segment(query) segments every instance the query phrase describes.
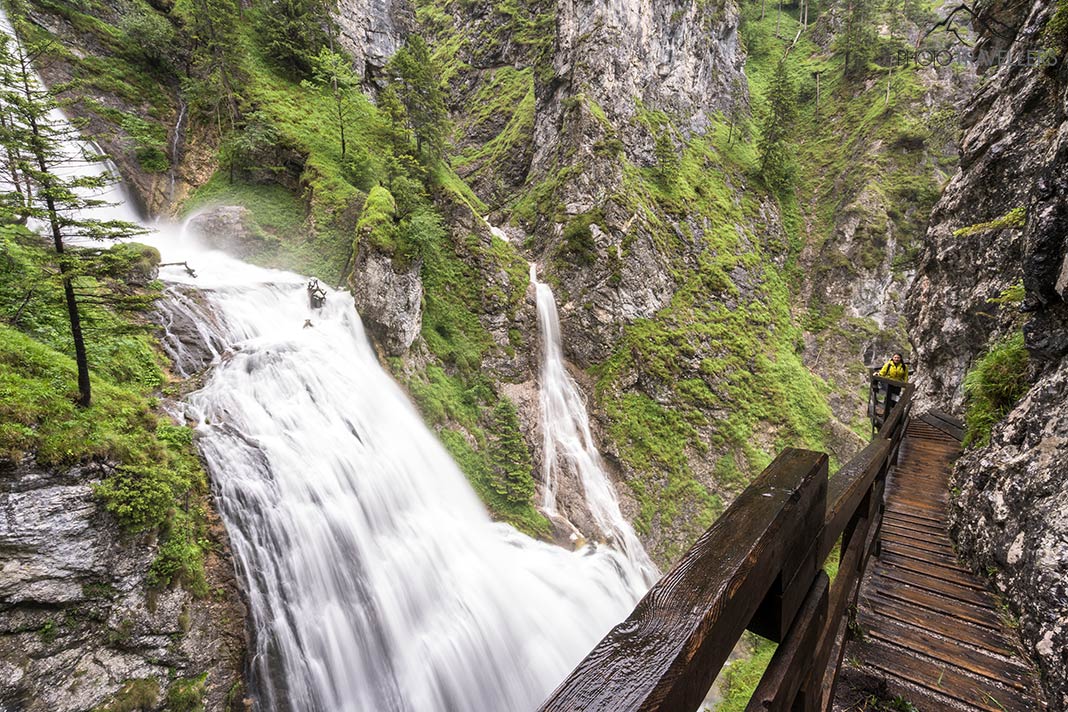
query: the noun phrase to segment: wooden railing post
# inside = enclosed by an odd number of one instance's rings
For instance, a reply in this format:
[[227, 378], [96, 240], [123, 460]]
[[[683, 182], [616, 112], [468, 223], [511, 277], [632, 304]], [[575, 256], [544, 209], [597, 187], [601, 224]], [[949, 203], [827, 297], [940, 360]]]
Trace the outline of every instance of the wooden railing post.
[[[811, 527], [811, 508], [817, 508], [822, 520], [827, 489], [827, 456], [822, 453], [786, 448], [703, 535], [675, 567], [650, 590], [624, 622], [616, 626], [577, 667], [540, 708], [542, 712], [687, 712], [698, 707], [743, 631], [759, 609], [766, 611], [768, 624], [788, 629], [808, 590], [794, 603], [792, 584], [807, 564], [808, 551], [799, 542], [809, 543], [819, 538]], [[780, 594], [768, 595], [779, 578], [786, 583]]]

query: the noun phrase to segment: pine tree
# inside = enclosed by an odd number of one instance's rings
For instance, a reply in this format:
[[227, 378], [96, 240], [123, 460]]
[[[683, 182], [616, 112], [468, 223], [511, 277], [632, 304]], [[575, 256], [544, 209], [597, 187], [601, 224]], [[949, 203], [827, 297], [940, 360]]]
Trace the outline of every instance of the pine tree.
[[843, 69], [846, 77], [855, 77], [864, 73], [875, 52], [878, 37], [875, 26], [874, 9], [874, 0], [845, 0], [845, 30], [836, 40], [837, 49], [844, 54]]
[[429, 48], [419, 35], [411, 35], [404, 45], [389, 62], [388, 69], [395, 78], [394, 86], [398, 97], [405, 107], [410, 127], [416, 138], [417, 152], [421, 157], [426, 151], [430, 159], [436, 160], [443, 156], [449, 125], [444, 93], [440, 80], [441, 73], [431, 57]]
[[331, 38], [334, 26], [327, 3], [322, 0], [263, 0], [256, 23], [266, 54], [291, 75], [302, 78], [310, 77], [314, 70], [317, 56], [322, 48], [328, 46], [332, 49]]
[[784, 61], [779, 61], [768, 92], [769, 112], [763, 124], [758, 144], [761, 162], [761, 173], [767, 185], [776, 190], [786, 189], [792, 180], [794, 171], [793, 157], [789, 140], [797, 112], [795, 89]]
[[352, 98], [359, 85], [359, 79], [354, 70], [350, 59], [345, 55], [334, 51], [326, 47], [322, 47], [314, 61], [313, 74], [315, 81], [330, 87], [335, 103], [335, 110], [340, 138], [341, 157], [344, 159], [347, 149], [345, 129], [352, 107]]
[[[105, 201], [90, 196], [112, 182], [106, 171], [70, 177], [59, 174], [60, 167], [68, 168], [79, 159], [89, 162], [101, 161], [104, 157], [90, 153], [73, 125], [64, 121], [58, 111], [58, 95], [73, 88], [69, 85], [42, 86], [37, 80], [31, 61], [43, 48], [26, 44], [19, 38], [0, 33], [0, 140], [14, 182], [0, 182], [0, 222], [39, 223], [51, 240], [71, 330], [78, 376], [79, 406], [86, 407], [91, 404], [91, 384], [75, 282], [92, 262], [69, 252], [66, 240], [117, 239], [142, 232], [141, 228], [126, 222], [84, 217], [87, 210], [106, 205]], [[12, 18], [17, 34], [24, 26], [24, 19], [16, 14]], [[71, 146], [78, 146], [78, 156], [71, 157]]]

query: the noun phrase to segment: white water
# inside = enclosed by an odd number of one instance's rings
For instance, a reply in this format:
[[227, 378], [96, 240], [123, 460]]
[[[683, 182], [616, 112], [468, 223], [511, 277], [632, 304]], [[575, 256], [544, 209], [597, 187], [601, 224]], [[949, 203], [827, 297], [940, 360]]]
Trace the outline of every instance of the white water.
[[566, 369], [563, 356], [559, 319], [554, 296], [549, 286], [537, 280], [535, 265], [531, 264], [530, 277], [535, 287], [539, 327], [542, 339], [542, 357], [539, 394], [543, 440], [543, 472], [544, 492], [543, 507], [550, 512], [556, 511], [556, 491], [562, 469], [569, 468], [577, 474], [584, 490], [586, 504], [599, 528], [642, 574], [650, 585], [659, 578], [660, 573], [649, 557], [630, 524], [622, 515], [616, 493], [592, 436], [585, 402], [575, 382]]
[[[661, 576], [629, 523], [622, 515], [618, 498], [590, 430], [588, 411], [580, 390], [565, 368], [559, 319], [555, 299], [550, 286], [538, 280], [535, 263], [530, 263], [530, 281], [534, 285], [541, 343], [541, 361], [539, 385], [540, 421], [543, 437], [543, 463], [542, 470], [543, 492], [542, 509], [550, 514], [557, 514], [557, 488], [562, 472], [569, 469], [576, 473], [583, 488], [586, 504], [601, 532], [609, 538], [609, 543], [623, 552], [634, 568], [641, 572], [649, 586]], [[484, 218], [493, 236], [507, 242], [507, 234]]]
[[167, 261], [190, 261], [200, 276], [192, 281], [182, 269], [167, 269], [165, 278], [206, 287], [228, 346], [205, 388], [189, 397], [233, 548], [249, 593], [255, 635], [254, 684], [263, 710], [387, 711], [394, 710], [533, 710], [611, 626], [625, 617], [645, 588], [642, 578], [625, 556], [607, 547], [574, 553], [529, 539], [508, 526], [491, 522], [460, 472], [393, 381], [380, 369], [347, 293], [331, 293], [320, 313], [308, 309], [304, 277], [251, 267], [214, 252], [190, 251], [187, 244], [155, 239]]
[[[310, 311], [303, 276], [253, 267], [201, 247], [182, 231], [165, 227], [142, 240], [160, 248], [164, 262], [188, 262], [199, 273], [195, 281], [181, 267], [164, 268], [162, 278], [203, 288], [214, 320], [200, 332], [216, 362], [206, 386], [188, 397], [188, 413], [198, 422], [199, 440], [248, 598], [253, 632], [252, 686], [259, 710], [314, 712], [508, 712], [534, 709], [612, 625], [624, 618], [645, 589], [643, 574], [628, 557], [608, 547], [571, 552], [527, 538], [508, 526], [491, 522], [463, 476], [398, 387], [379, 366], [348, 294], [331, 292], [322, 311]], [[132, 219], [136, 215], [124, 199], [116, 209], [96, 210], [88, 217]], [[78, 146], [69, 145], [72, 173], [96, 172], [78, 160]], [[183, 302], [172, 289], [176, 312], [204, 314], [199, 305]], [[170, 348], [179, 354], [183, 345], [172, 340]], [[121, 185], [109, 197], [123, 199]]]

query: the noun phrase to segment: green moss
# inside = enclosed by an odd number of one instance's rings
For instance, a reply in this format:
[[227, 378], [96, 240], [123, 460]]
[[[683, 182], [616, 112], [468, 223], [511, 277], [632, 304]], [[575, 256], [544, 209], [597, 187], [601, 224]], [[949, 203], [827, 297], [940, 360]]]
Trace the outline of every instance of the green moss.
[[1024, 227], [1026, 220], [1026, 210], [1025, 206], [1019, 206], [994, 219], [960, 228], [954, 231], [954, 237], [968, 237], [985, 232], [1004, 229], [1016, 229]]
[[168, 690], [166, 698], [166, 712], [203, 712], [204, 708], [203, 700], [206, 690], [206, 684], [207, 672], [198, 676], [187, 678], [180, 678], [173, 681]]
[[[0, 324], [0, 458], [16, 461], [29, 455], [44, 467], [67, 467], [88, 462], [110, 462], [114, 465], [96, 488], [96, 493], [127, 530], [140, 531], [161, 527], [170, 519], [193, 518], [179, 506], [189, 495], [207, 495], [206, 478], [192, 444], [192, 431], [161, 418], [153, 393], [163, 382], [163, 375], [145, 333], [129, 318], [88, 302], [79, 308], [86, 328], [94, 395], [90, 408], [76, 407], [77, 382], [60, 285], [43, 276], [38, 265], [48, 262], [47, 254], [33, 243], [37, 237], [18, 232], [1, 244], [0, 259], [10, 269], [0, 270], [0, 310], [13, 314], [12, 305], [21, 305], [20, 331]], [[187, 565], [168, 569], [169, 576], [156, 577], [159, 584], [179, 580], [192, 583], [203, 579], [202, 565], [186, 551], [196, 551], [201, 524], [194, 517], [180, 535], [165, 528], [160, 558], [182, 556]]]
[[1018, 332], [995, 344], [975, 362], [964, 378], [965, 408], [965, 434], [964, 443], [966, 447], [983, 447], [989, 443], [993, 427], [1008, 414], [1029, 387], [1028, 376], [1029, 359], [1022, 332]]
[[107, 702], [94, 708], [92, 712], [134, 712], [135, 710], [150, 709], [155, 707], [159, 696], [159, 682], [152, 678], [140, 678], [126, 681], [120, 690]]
[[751, 697], [771, 660], [777, 647], [774, 642], [748, 634], [753, 647], [751, 655], [729, 663], [724, 672], [724, 698], [716, 708], [716, 712], [742, 712], [748, 708]]

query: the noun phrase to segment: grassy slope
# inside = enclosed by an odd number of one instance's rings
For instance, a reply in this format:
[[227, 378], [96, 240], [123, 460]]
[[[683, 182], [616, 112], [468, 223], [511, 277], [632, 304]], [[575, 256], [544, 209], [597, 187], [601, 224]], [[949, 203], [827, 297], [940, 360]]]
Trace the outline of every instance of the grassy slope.
[[[166, 383], [159, 357], [138, 317], [121, 316], [103, 307], [83, 304], [81, 308], [93, 386], [93, 404], [87, 409], [76, 408], [77, 381], [61, 285], [41, 269], [49, 256], [36, 237], [19, 228], [0, 227], [0, 312], [7, 322], [0, 329], [0, 458], [16, 462], [31, 454], [41, 467], [67, 467], [93, 461], [111, 464], [96, 492], [129, 532], [161, 529], [161, 549], [152, 569], [153, 582], [163, 585], [179, 580], [197, 594], [205, 594], [202, 542], [205, 524], [201, 502], [207, 493], [207, 480], [192, 445], [192, 430], [174, 424], [159, 411], [157, 397]], [[85, 289], [91, 284], [83, 279], [78, 286]], [[10, 326], [18, 312], [17, 326]]]

